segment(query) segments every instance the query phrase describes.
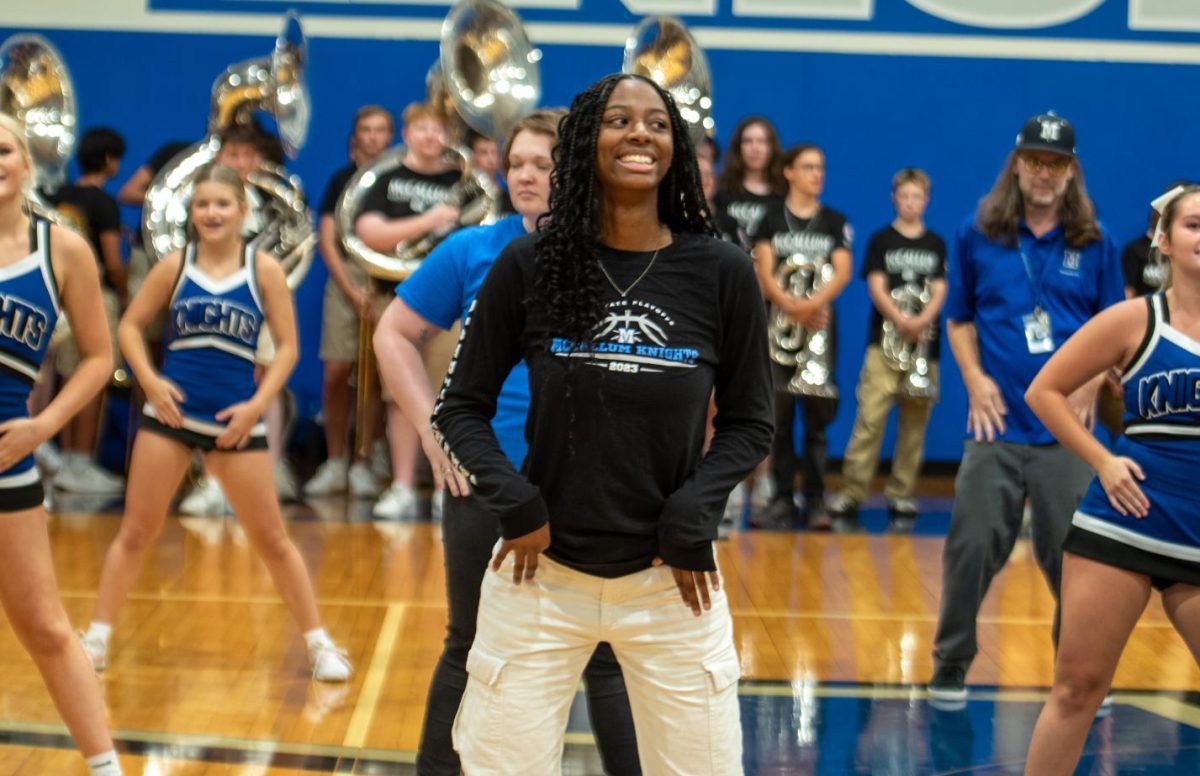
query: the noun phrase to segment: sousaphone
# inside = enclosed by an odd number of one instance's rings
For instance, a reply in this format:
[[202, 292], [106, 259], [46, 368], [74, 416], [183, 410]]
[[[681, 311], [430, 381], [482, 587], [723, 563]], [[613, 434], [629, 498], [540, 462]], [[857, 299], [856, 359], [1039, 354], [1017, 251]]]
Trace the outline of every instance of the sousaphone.
[[[265, 110], [274, 117], [285, 152], [293, 159], [306, 141], [310, 118], [310, 100], [305, 79], [307, 44], [298, 15], [289, 11], [271, 54], [229, 66], [213, 85], [207, 137], [181, 152], [160, 171], [147, 191], [143, 213], [143, 243], [154, 261], [185, 245], [188, 210], [197, 172], [217, 158], [221, 133], [234, 126], [251, 122], [255, 110]], [[253, 240], [255, 247], [275, 255], [285, 270], [290, 288], [296, 288], [303, 280], [312, 262], [316, 239], [299, 178], [274, 163], [265, 162], [249, 178], [249, 182], [265, 194], [266, 226]]]
[[690, 135], [694, 144], [698, 144], [706, 135], [712, 136], [714, 129], [711, 76], [706, 56], [684, 24], [676, 18], [665, 16], [651, 16], [643, 19], [630, 34], [625, 45], [622, 72], [648, 77], [671, 94], [682, 117], [688, 122]]
[[[446, 112], [449, 139], [446, 160], [464, 173], [451, 192], [451, 203], [461, 209], [458, 227], [477, 224], [494, 217], [498, 194], [494, 181], [470, 166], [470, 153], [459, 145], [463, 140], [462, 124], [501, 143], [516, 123], [534, 110], [540, 97], [540, 51], [532, 46], [518, 16], [498, 0], [460, 0], [443, 21], [439, 59], [427, 74], [427, 101]], [[386, 152], [372, 166], [358, 171], [345, 187], [335, 214], [338, 236], [347, 256], [361, 264], [372, 278], [394, 282], [410, 276], [445, 234], [434, 235], [398, 246], [393, 254], [371, 250], [355, 233], [355, 222], [361, 213], [364, 198], [378, 180], [402, 165], [407, 152], [401, 144]]]
[[0, 111], [14, 118], [24, 128], [34, 167], [33, 189], [29, 197], [31, 207], [40, 214], [58, 222], [57, 212], [37, 195], [37, 191], [53, 192], [65, 181], [67, 165], [76, 145], [78, 116], [72, 79], [61, 55], [49, 41], [37, 34], [21, 33], [7, 38], [0, 47]]

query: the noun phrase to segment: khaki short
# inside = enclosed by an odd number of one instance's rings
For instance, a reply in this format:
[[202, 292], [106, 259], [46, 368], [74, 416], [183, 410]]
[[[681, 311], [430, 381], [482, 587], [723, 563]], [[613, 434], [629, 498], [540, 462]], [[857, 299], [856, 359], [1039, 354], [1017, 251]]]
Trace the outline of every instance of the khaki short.
[[[356, 362], [358, 353], [359, 331], [359, 315], [336, 283], [331, 279], [326, 282], [323, 303], [321, 337], [318, 357], [323, 361], [333, 361]], [[366, 286], [367, 276], [364, 270], [355, 263], [347, 262], [346, 269], [352, 281], [361, 286]], [[391, 294], [381, 295], [381, 309], [391, 300]]]
[[[52, 334], [50, 346], [53, 352], [53, 364], [56, 372], [65, 378], [71, 376], [80, 364], [80, 355], [66, 315], [61, 315]], [[113, 369], [116, 370], [120, 365], [122, 360], [117, 340], [117, 326], [120, 315], [118, 296], [115, 291], [107, 287], [102, 287], [101, 293], [113, 351]]]

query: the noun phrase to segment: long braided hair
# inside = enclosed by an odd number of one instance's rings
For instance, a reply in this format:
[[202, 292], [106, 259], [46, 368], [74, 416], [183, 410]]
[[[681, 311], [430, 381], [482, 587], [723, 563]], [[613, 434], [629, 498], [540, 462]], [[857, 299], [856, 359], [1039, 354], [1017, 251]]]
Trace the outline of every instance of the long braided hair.
[[599, 208], [601, 195], [596, 176], [596, 148], [604, 110], [614, 87], [623, 79], [638, 79], [651, 85], [661, 96], [670, 118], [674, 153], [668, 172], [658, 187], [658, 218], [674, 232], [717, 235], [703, 192], [694, 149], [687, 127], [670, 95], [650, 79], [630, 74], [612, 74], [601, 79], [576, 96], [560, 126], [547, 213], [539, 221], [540, 238], [536, 245], [536, 282], [533, 301], [544, 312], [551, 336], [563, 337], [579, 344], [589, 342], [603, 315], [601, 296], [605, 282], [599, 266]]

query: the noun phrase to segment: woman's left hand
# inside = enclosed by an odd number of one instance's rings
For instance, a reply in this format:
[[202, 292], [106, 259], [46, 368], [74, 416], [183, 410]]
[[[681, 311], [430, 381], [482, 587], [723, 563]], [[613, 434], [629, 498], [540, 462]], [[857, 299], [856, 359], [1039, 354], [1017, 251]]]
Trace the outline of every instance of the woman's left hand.
[[215, 416], [218, 421], [226, 422], [226, 430], [215, 440], [216, 447], [223, 449], [243, 449], [250, 442], [250, 432], [261, 417], [262, 411], [253, 402], [247, 401], [232, 405], [218, 412]]
[[[710, 584], [712, 592], [720, 591], [720, 578], [717, 572], [692, 571], [674, 567], [670, 567], [678, 590], [684, 603], [690, 608], [695, 616], [700, 616], [703, 612], [711, 609], [710, 590]], [[652, 565], [658, 567], [666, 564], [661, 558], [655, 558]]]
[[17, 418], [0, 423], [0, 471], [6, 471], [32, 453], [49, 436], [36, 418]]

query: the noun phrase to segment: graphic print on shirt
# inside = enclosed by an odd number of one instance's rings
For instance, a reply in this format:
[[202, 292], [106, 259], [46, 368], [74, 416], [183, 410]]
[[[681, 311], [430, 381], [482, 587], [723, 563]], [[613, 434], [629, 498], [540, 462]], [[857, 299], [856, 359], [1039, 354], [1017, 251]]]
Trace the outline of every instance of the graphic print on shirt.
[[940, 266], [941, 260], [937, 253], [930, 250], [909, 248], [889, 249], [884, 256], [887, 275], [899, 275], [904, 282], [912, 282], [937, 273]]
[[636, 299], [619, 299], [608, 304], [605, 318], [598, 327], [591, 343], [578, 343], [565, 338], [553, 338], [550, 347], [551, 353], [558, 357], [583, 359], [585, 363], [608, 371], [635, 374], [645, 372], [656, 373], [674, 369], [691, 369], [697, 366], [700, 354], [697, 348], [680, 346], [671, 342], [670, 331], [675, 325], [674, 319], [659, 306]]
[[447, 201], [450, 188], [421, 178], [407, 178], [395, 177], [388, 185], [387, 196], [390, 201], [397, 203], [406, 203], [413, 213], [422, 213], [435, 205]]

